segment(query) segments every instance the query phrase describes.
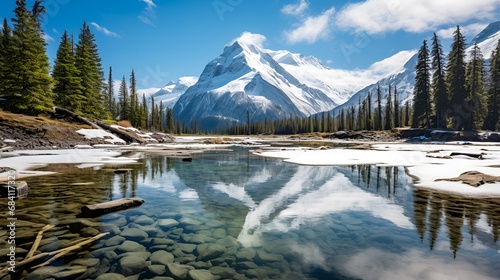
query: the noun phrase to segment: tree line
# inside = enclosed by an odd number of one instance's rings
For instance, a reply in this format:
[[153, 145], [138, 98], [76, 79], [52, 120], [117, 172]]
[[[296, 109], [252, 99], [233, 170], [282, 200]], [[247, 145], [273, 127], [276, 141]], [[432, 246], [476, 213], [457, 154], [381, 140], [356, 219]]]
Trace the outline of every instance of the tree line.
[[491, 56], [489, 66], [489, 73], [486, 69], [486, 63], [480, 48], [476, 42], [472, 47], [469, 53], [469, 60], [466, 59], [466, 39], [461, 33], [459, 25], [454, 32], [454, 39], [447, 57], [447, 66], [440, 41], [434, 32], [430, 53], [425, 39], [418, 53], [418, 59], [416, 69], [412, 122], [412, 127], [464, 130], [499, 130], [500, 123], [498, 114], [499, 108], [500, 76], [500, 40]]
[[17, 0], [11, 27], [5, 17], [0, 35], [0, 108], [13, 112], [33, 115], [53, 113], [53, 106], [62, 107], [89, 118], [94, 118], [104, 120], [129, 120], [134, 127], [159, 131], [177, 132], [186, 130], [185, 125], [174, 122], [171, 108], [163, 108], [162, 103], [155, 104], [153, 96], [149, 111], [144, 94], [141, 102], [137, 91], [135, 75], [133, 69], [130, 78], [130, 88], [128, 88], [124, 76], [119, 91], [119, 100], [115, 100], [111, 66], [109, 72], [109, 78], [106, 82], [96, 40], [88, 25], [84, 22], [75, 45], [73, 36], [65, 30], [62, 36], [51, 73], [49, 59], [46, 53], [46, 44], [42, 21], [46, 11], [42, 0], [36, 0], [31, 10], [27, 8], [26, 0]]

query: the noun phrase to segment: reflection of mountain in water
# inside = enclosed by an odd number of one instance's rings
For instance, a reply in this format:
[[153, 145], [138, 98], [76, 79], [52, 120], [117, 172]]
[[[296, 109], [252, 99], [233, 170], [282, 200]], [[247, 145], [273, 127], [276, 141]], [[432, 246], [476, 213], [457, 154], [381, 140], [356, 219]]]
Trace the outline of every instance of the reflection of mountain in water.
[[[330, 223], [327, 230], [338, 238], [352, 238], [360, 234], [374, 224], [381, 227], [380, 233], [372, 231], [366, 238], [370, 241], [392, 242], [381, 232], [387, 230], [401, 233], [409, 229], [419, 237], [412, 241], [423, 242], [428, 240], [428, 247], [433, 250], [439, 237], [448, 237], [451, 251], [455, 254], [463, 244], [464, 234], [462, 230], [464, 223], [473, 242], [478, 240], [487, 247], [497, 249], [500, 224], [499, 202], [491, 200], [468, 199], [414, 189], [411, 185], [411, 179], [401, 167], [356, 166], [316, 167], [287, 164], [279, 160], [248, 156], [248, 149], [234, 148], [234, 152], [220, 151], [197, 154], [192, 163], [184, 163], [179, 160], [156, 155], [147, 156], [142, 171], [132, 171], [129, 175], [119, 178], [124, 196], [129, 185], [133, 196], [138, 185], [158, 182], [165, 189], [180, 196], [188, 191], [199, 200], [205, 209], [230, 228], [230, 232], [246, 245], [261, 246], [270, 234], [300, 234], [314, 224], [313, 231], [319, 231], [319, 223]], [[174, 183], [161, 179], [167, 177]], [[366, 240], [360, 237], [361, 244]]]

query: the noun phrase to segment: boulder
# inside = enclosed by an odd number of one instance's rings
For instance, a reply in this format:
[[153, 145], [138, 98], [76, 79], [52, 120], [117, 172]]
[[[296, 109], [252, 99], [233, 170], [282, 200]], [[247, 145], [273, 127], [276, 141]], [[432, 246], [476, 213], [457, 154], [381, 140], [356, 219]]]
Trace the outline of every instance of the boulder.
[[128, 256], [121, 259], [120, 258], [119, 265], [119, 270], [123, 275], [128, 276], [140, 273], [144, 270], [146, 266], [146, 262], [143, 258], [135, 256]]
[[147, 233], [139, 229], [135, 228], [127, 228], [120, 233], [120, 237], [121, 236], [129, 240], [136, 241], [141, 241], [148, 238], [149, 237]]
[[214, 259], [220, 256], [224, 253], [225, 249], [223, 246], [215, 244], [209, 244], [205, 246], [201, 246], [206, 244], [202, 244], [197, 247], [197, 250], [199, 254], [197, 260], [200, 261], [207, 261], [211, 259]]
[[82, 206], [81, 210], [83, 214], [91, 216], [98, 216], [104, 214], [120, 211], [141, 206], [145, 201], [139, 198], [125, 198], [102, 203], [90, 205]]
[[2, 197], [6, 197], [13, 196], [17, 198], [23, 198], [28, 196], [28, 186], [26, 182], [24, 181], [13, 181], [16, 183], [12, 184], [4, 183], [0, 183], [0, 196]]
[[174, 259], [174, 256], [170, 253], [166, 251], [162, 250], [160, 250], [155, 252], [150, 256], [149, 260], [153, 263], [151, 264], [157, 264], [166, 265], [170, 263], [173, 263]]
[[176, 279], [186, 279], [188, 272], [194, 268], [190, 266], [173, 263], [170, 263], [166, 265], [167, 275], [169, 275]]
[[132, 241], [126, 240], [117, 248], [116, 249], [116, 253], [118, 254], [130, 252], [145, 252], [146, 250], [146, 248], [142, 245], [136, 242]]
[[191, 280], [215, 280], [215, 278], [213, 274], [208, 270], [192, 270], [188, 272], [188, 279]]

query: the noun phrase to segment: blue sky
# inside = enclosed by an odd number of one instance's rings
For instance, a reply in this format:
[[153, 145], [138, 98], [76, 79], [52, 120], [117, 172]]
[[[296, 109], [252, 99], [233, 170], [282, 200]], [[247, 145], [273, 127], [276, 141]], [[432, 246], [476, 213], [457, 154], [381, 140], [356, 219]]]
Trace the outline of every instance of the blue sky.
[[[227, 44], [244, 32], [249, 32], [265, 36], [263, 47], [274, 50], [286, 49], [292, 52], [315, 56], [332, 68], [353, 69], [365, 69], [374, 63], [404, 50], [418, 49], [424, 39], [429, 39], [433, 32], [438, 32], [446, 48], [450, 45], [451, 28], [459, 24], [463, 27], [468, 40], [490, 22], [500, 19], [499, 14], [500, 0], [370, 0], [362, 1], [294, 0], [290, 1], [274, 0], [150, 0], [46, 0], [47, 14], [44, 26], [47, 37], [49, 58], [54, 58], [62, 34], [65, 29], [77, 36], [83, 21], [87, 21], [95, 35], [107, 76], [109, 66], [113, 67], [114, 79], [120, 79], [124, 75], [128, 76], [133, 68], [137, 76], [139, 88], [163, 87], [168, 81], [184, 76], [199, 76], [207, 63], [218, 56]], [[15, 0], [0, 0], [0, 18], [12, 18]], [[35, 0], [28, 0], [29, 9]]]

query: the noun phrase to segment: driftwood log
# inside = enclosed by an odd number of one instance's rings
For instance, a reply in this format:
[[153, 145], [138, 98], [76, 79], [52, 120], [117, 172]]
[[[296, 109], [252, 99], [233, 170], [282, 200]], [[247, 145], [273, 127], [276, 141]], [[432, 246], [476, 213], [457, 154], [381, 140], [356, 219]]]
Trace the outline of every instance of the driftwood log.
[[468, 171], [463, 173], [458, 177], [454, 178], [440, 179], [434, 180], [437, 181], [461, 181], [466, 184], [470, 185], [474, 187], [478, 187], [486, 183], [491, 183], [500, 182], [500, 176], [493, 176], [489, 175], [476, 171]]
[[100, 129], [102, 128], [85, 118], [71, 111], [64, 108], [58, 107], [57, 106], [53, 107], [53, 109], [56, 114], [58, 114], [66, 116], [71, 117], [75, 120], [88, 125], [95, 129]]
[[124, 198], [120, 199], [102, 203], [84, 206], [81, 208], [82, 214], [87, 215], [95, 216], [124, 210], [137, 207], [142, 205], [145, 201], [139, 198]]
[[147, 143], [147, 141], [141, 137], [138, 136], [130, 132], [125, 131], [114, 127], [104, 122], [100, 121], [96, 121], [97, 124], [101, 127], [112, 132], [122, 139], [130, 143], [134, 143], [134, 142], [138, 143], [143, 144]]
[[0, 197], [6, 197], [13, 196], [17, 198], [23, 198], [28, 196], [28, 184], [24, 181], [15, 181], [15, 183], [13, 184], [4, 183], [0, 183]]
[[483, 154], [478, 154], [466, 153], [456, 152], [452, 152], [450, 155], [450, 157], [457, 156], [466, 156], [479, 159], [483, 159]]

